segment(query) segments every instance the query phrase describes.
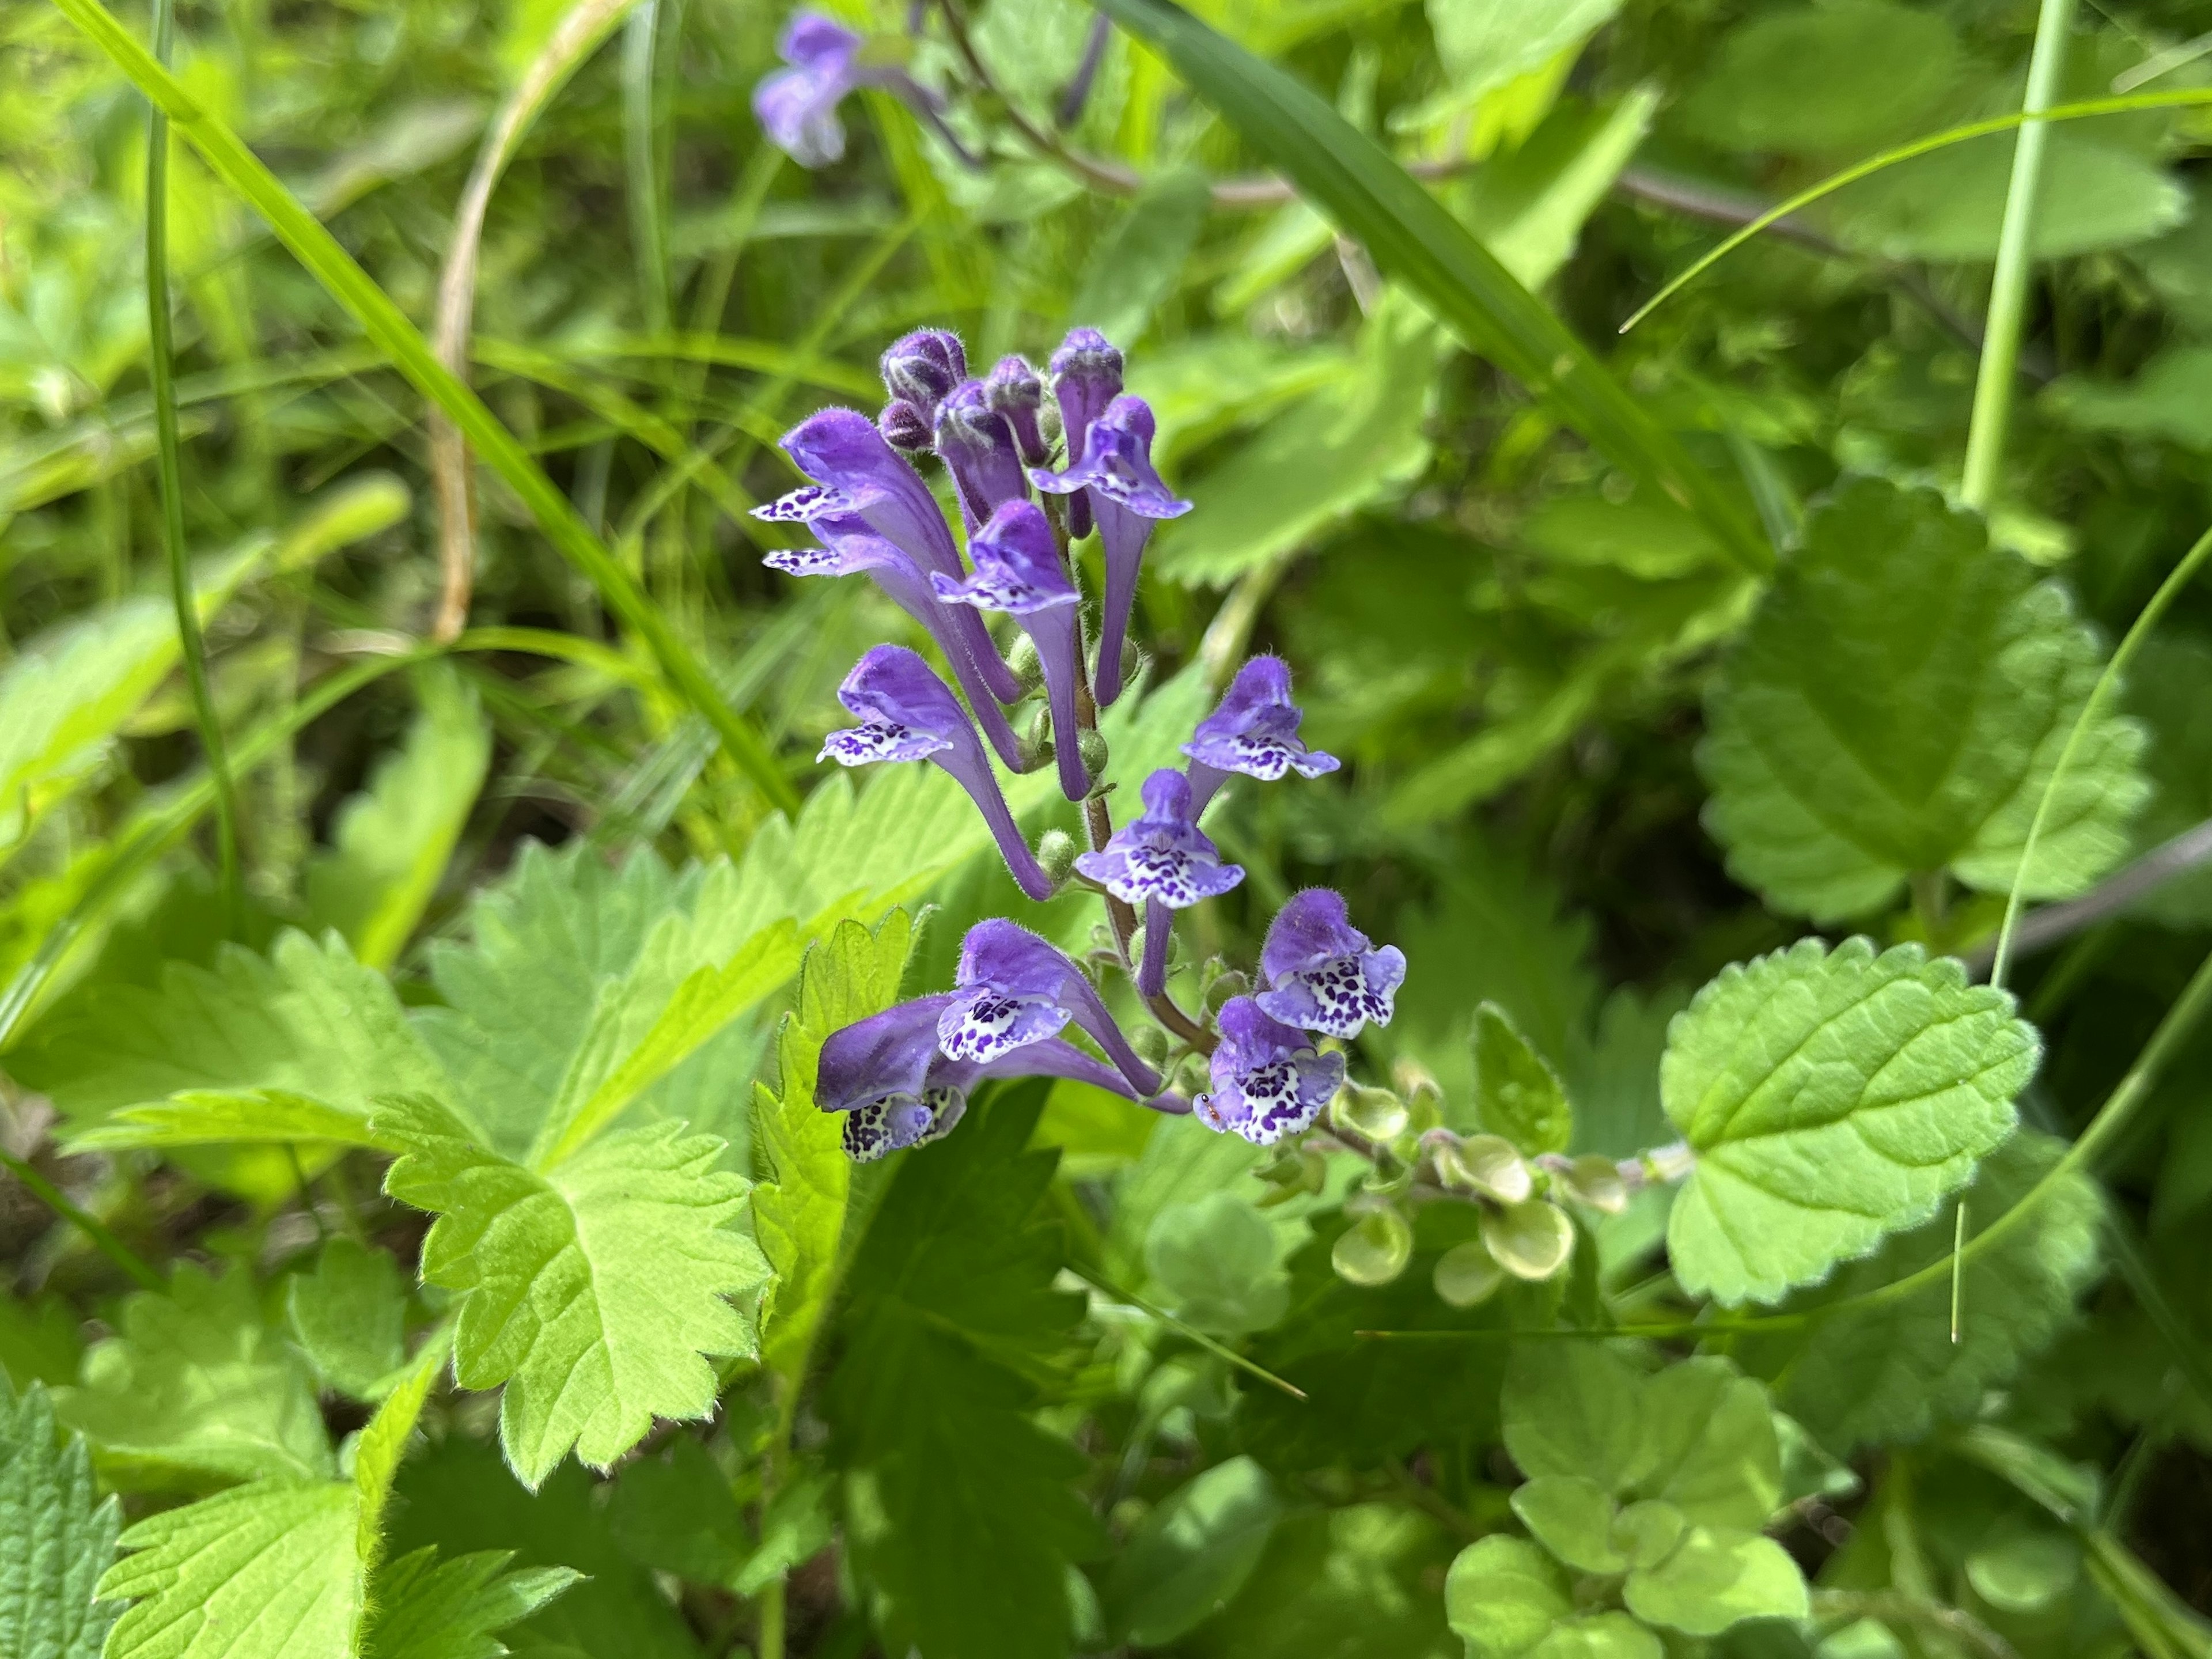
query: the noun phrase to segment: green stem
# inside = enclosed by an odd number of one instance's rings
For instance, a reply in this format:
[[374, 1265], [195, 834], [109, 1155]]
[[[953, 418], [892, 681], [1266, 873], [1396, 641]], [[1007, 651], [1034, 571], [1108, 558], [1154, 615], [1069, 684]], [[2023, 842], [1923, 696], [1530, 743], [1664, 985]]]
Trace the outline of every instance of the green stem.
[[141, 1286], [158, 1291], [163, 1283], [156, 1272], [126, 1246], [110, 1229], [73, 1201], [27, 1162], [0, 1147], [0, 1164], [35, 1198], [85, 1234], [98, 1249]]
[[643, 313], [652, 331], [665, 331], [670, 325], [670, 286], [656, 142], [654, 82], [659, 0], [645, 0], [625, 21], [622, 73], [627, 195]]
[[643, 640], [672, 686], [713, 725], [732, 760], [775, 806], [795, 812], [800, 797], [751, 723], [723, 700], [703, 665], [520, 443], [473, 391], [439, 361], [431, 347], [392, 300], [224, 122], [200, 106], [98, 0], [54, 0], [55, 6], [161, 108], [218, 175], [247, 202], [313, 276], [353, 316], [395, 368], [453, 422], [471, 446], [515, 492], [556, 549], [592, 581], [622, 622]]
[[[2029, 120], [2019, 129], [1994, 272], [1967, 444], [1961, 495], [1966, 505], [1986, 514], [1995, 501], [2001, 478], [2002, 457], [2013, 403], [2021, 333], [2033, 262], [2033, 243], [2049, 128], [2040, 120]], [[2033, 117], [2051, 107], [2056, 101], [2071, 33], [2075, 0], [2042, 0], [2022, 112]]]
[[[145, 246], [151, 392], [157, 440], [157, 469], [162, 530], [184, 670], [195, 720], [215, 789], [222, 893], [231, 933], [241, 931], [244, 908], [240, 866], [239, 811], [235, 787], [208, 679], [205, 649], [191, 579], [183, 520], [180, 447], [174, 378], [167, 252], [169, 121], [159, 103], [149, 103]], [[171, 58], [174, 0], [154, 0], [155, 57], [164, 68]]]

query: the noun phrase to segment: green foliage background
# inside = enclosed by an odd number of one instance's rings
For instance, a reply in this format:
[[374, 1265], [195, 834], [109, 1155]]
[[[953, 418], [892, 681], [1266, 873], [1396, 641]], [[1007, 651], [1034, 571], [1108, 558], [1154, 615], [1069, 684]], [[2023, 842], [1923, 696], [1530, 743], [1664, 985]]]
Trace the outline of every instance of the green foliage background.
[[[1340, 1658], [2212, 1655], [2212, 1127], [2200, 961], [2212, 926], [2212, 600], [2184, 586], [2106, 702], [2092, 688], [2212, 517], [2212, 16], [2204, 1], [1818, 0], [1108, 0], [1116, 27], [1080, 111], [1061, 109], [1095, 14], [1066, 0], [830, 8], [936, 90], [972, 166], [882, 90], [848, 100], [845, 158], [808, 173], [763, 141], [749, 106], [787, 15], [750, 0], [185, 6], [178, 19], [168, 217], [185, 578], [236, 796], [234, 879], [169, 587], [146, 300], [147, 104], [123, 72], [146, 15], [0, 0], [0, 1659], [1042, 1659], [1077, 1652]], [[1105, 327], [1160, 420], [1155, 459], [1195, 509], [1155, 538], [1138, 607], [1146, 679], [1103, 722], [1119, 800], [1176, 750], [1246, 653], [1285, 655], [1328, 778], [1228, 790], [1206, 826], [1246, 882], [1186, 921], [1176, 988], [1195, 1005], [1205, 963], [1247, 965], [1284, 899], [1324, 884], [1411, 963], [1396, 1016], [1353, 1059], [1437, 1122], [1488, 1151], [1470, 1202], [1417, 1204], [1345, 1152], [1282, 1158], [1070, 1084], [987, 1091], [945, 1144], [854, 1167], [813, 1091], [831, 1031], [949, 978], [966, 927], [1005, 914], [1082, 953], [1093, 913], [1019, 896], [963, 796], [933, 770], [830, 776], [811, 759], [861, 650], [921, 635], [874, 588], [764, 569], [787, 531], [746, 513], [798, 483], [775, 439], [825, 403], [877, 407], [876, 354], [911, 327], [957, 328], [975, 367]], [[2014, 140], [1994, 132], [1875, 172], [1756, 237], [1623, 336], [1620, 324], [1728, 228], [1871, 152], [2020, 107], [2041, 13], [2063, 23], [2055, 97], [2166, 96], [2051, 129], [1999, 484], [1972, 506], [1960, 489]], [[502, 144], [471, 290], [465, 380], [480, 393], [465, 627], [441, 636], [441, 546], [426, 339], [473, 166]], [[1980, 986], [2012, 893], [2030, 904], [2007, 995]], [[1036, 775], [1008, 790], [1031, 834], [1076, 818]]]

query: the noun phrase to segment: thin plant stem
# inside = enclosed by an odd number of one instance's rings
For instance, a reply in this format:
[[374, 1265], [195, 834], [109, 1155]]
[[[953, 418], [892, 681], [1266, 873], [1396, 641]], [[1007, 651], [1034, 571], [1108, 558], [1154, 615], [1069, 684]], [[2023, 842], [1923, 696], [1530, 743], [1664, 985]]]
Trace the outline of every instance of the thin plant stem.
[[[162, 532], [185, 675], [196, 726], [214, 787], [222, 895], [229, 932], [241, 932], [244, 910], [240, 853], [240, 817], [235, 787], [207, 675], [205, 648], [191, 578], [183, 517], [180, 446], [174, 377], [167, 249], [169, 117], [149, 100], [147, 137], [145, 254], [151, 394], [157, 441], [157, 475]], [[174, 0], [154, 0], [154, 52], [166, 68], [173, 50]]]
[[[2014, 402], [2020, 340], [2033, 259], [2033, 239], [2049, 129], [2041, 120], [2030, 120], [2019, 130], [1999, 242], [1968, 435], [1961, 494], [1965, 504], [1986, 514], [1998, 492], [2006, 438]], [[2056, 102], [2076, 0], [2042, 0], [2022, 113], [2036, 116]]]
[[62, 1218], [78, 1229], [113, 1263], [143, 1288], [159, 1291], [164, 1285], [160, 1275], [100, 1220], [76, 1204], [28, 1163], [0, 1146], [0, 1164], [25, 1189]]
[[2037, 806], [2009, 892], [1991, 966], [1990, 983], [2002, 989], [2009, 967], [2027, 883], [2037, 848], [2060, 784], [2092, 721], [2117, 688], [2126, 666], [2176, 598], [2212, 553], [2212, 530], [2208, 528], [2169, 574], [2138, 615], [2102, 672], [2076, 718]]

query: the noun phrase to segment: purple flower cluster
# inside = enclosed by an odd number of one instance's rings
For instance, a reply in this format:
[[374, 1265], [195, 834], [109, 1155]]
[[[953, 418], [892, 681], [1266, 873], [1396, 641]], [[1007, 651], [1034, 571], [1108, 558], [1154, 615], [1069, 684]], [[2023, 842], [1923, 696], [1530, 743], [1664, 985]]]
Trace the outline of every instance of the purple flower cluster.
[[[1122, 354], [1094, 330], [1076, 328], [1050, 360], [1048, 380], [1017, 356], [975, 379], [957, 336], [926, 329], [896, 342], [880, 364], [890, 401], [877, 419], [833, 407], [788, 432], [781, 447], [811, 483], [757, 511], [762, 519], [806, 526], [819, 544], [769, 554], [766, 562], [793, 575], [866, 575], [915, 620], [945, 663], [951, 685], [915, 650], [887, 643], [867, 651], [837, 692], [855, 725], [828, 734], [820, 757], [848, 766], [923, 759], [945, 769], [972, 798], [1023, 892], [1042, 902], [1073, 877], [1107, 897], [1120, 960], [1139, 996], [1205, 1064], [1206, 1088], [1187, 1101], [1137, 1052], [1085, 970], [1057, 947], [1007, 920], [984, 921], [965, 936], [954, 990], [915, 999], [834, 1033], [823, 1048], [817, 1097], [823, 1109], [844, 1114], [847, 1151], [864, 1161], [943, 1136], [981, 1079], [1023, 1075], [1076, 1079], [1264, 1146], [1308, 1129], [1345, 1079], [1346, 1056], [1334, 1045], [1389, 1019], [1406, 959], [1351, 927], [1344, 899], [1326, 888], [1297, 893], [1273, 920], [1261, 955], [1259, 986], [1222, 1004], [1208, 1030], [1166, 996], [1174, 913], [1230, 891], [1244, 878], [1200, 826], [1200, 813], [1232, 774], [1267, 781], [1334, 772], [1338, 760], [1304, 744], [1286, 664], [1270, 655], [1249, 659], [1182, 750], [1188, 767], [1155, 770], [1140, 786], [1141, 809], [1115, 830], [1085, 757], [1093, 712], [1125, 690], [1125, 646], [1152, 526], [1189, 509], [1161, 480], [1151, 459], [1155, 420], [1144, 400], [1122, 392]], [[1006, 711], [1024, 692], [983, 619], [995, 612], [1028, 637], [1042, 680], [1061, 792], [1085, 803], [1091, 850], [1046, 862], [1023, 839], [990, 758], [1019, 772], [1037, 763], [1016, 738]], [[1106, 572], [1095, 651], [1088, 647], [1073, 544], [1096, 529]], [[966, 550], [915, 463], [933, 454], [942, 463]], [[1072, 1024], [1104, 1059], [1066, 1040]], [[1125, 948], [1140, 915], [1143, 950]]]

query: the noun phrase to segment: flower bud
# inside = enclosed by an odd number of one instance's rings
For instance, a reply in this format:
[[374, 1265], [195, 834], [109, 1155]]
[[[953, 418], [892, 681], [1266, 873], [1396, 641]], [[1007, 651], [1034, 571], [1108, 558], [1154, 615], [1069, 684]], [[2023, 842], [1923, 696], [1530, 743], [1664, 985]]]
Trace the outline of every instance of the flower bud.
[[1103, 781], [1109, 757], [1109, 749], [1105, 738], [1095, 729], [1083, 729], [1079, 735], [1079, 749], [1087, 775], [1094, 781]]
[[1395, 1139], [1407, 1126], [1407, 1115], [1404, 1103], [1389, 1091], [1347, 1083], [1330, 1099], [1329, 1114], [1333, 1123], [1375, 1141], [1386, 1143]]
[[[1055, 887], [1064, 884], [1070, 876], [1079, 848], [1073, 838], [1063, 830], [1053, 829], [1044, 832], [1036, 843], [1036, 853], [1038, 862]], [[1157, 1059], [1146, 1055], [1148, 1062], [1157, 1065]]]
[[1218, 974], [1206, 988], [1203, 994], [1204, 1005], [1209, 1013], [1217, 1013], [1232, 998], [1249, 994], [1251, 982], [1248, 975], [1237, 970], [1227, 970]]
[[1042, 466], [1050, 459], [1040, 421], [1045, 388], [1036, 369], [1018, 355], [1001, 358], [984, 384], [990, 406], [1006, 417], [1013, 432], [1025, 466]]
[[1332, 1249], [1332, 1265], [1339, 1277], [1355, 1285], [1376, 1286], [1392, 1282], [1402, 1273], [1411, 1258], [1413, 1241], [1410, 1224], [1395, 1207], [1382, 1206], [1369, 1211], [1338, 1237]]
[[910, 456], [930, 453], [934, 445], [931, 422], [916, 405], [904, 399], [894, 399], [886, 404], [878, 420], [878, 429], [891, 447]]
[[1492, 1256], [1505, 1271], [1525, 1280], [1540, 1281], [1552, 1278], [1565, 1266], [1573, 1253], [1574, 1226], [1563, 1212], [1547, 1201], [1537, 1200], [1501, 1209], [1485, 1207], [1480, 1219], [1481, 1239]]
[[1043, 685], [1043, 670], [1042, 662], [1034, 641], [1026, 632], [1018, 636], [1006, 659], [1007, 665], [1024, 693], [1033, 693]]
[[1449, 1305], [1461, 1309], [1471, 1308], [1490, 1298], [1504, 1284], [1507, 1275], [1481, 1242], [1470, 1241], [1448, 1250], [1438, 1260], [1433, 1271], [1433, 1285], [1438, 1297]]
[[914, 404], [925, 418], [933, 418], [938, 404], [967, 377], [966, 355], [957, 337], [946, 330], [924, 329], [902, 337], [884, 351], [878, 365], [890, 396]]
[[1131, 1044], [1141, 1059], [1157, 1070], [1165, 1065], [1172, 1045], [1167, 1033], [1157, 1025], [1146, 1024], [1136, 1028], [1130, 1035]]

